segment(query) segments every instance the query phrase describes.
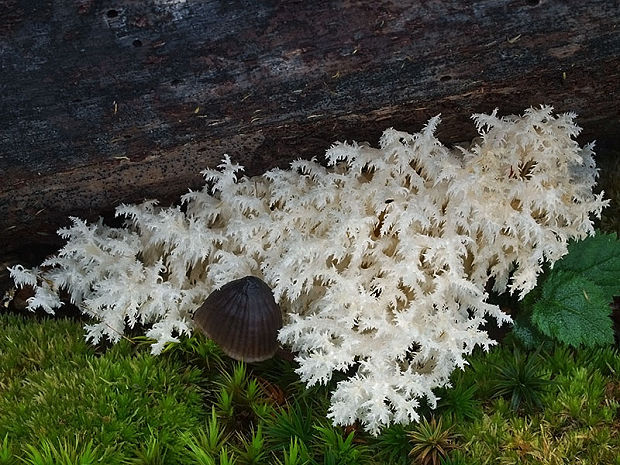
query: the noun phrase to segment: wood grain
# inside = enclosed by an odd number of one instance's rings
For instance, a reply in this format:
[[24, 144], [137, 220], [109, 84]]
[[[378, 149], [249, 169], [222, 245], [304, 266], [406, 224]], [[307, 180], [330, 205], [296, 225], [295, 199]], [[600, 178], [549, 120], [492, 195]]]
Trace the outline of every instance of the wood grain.
[[469, 114], [499, 107], [504, 114], [518, 112], [531, 105], [551, 104], [559, 111], [576, 111], [586, 140], [596, 138], [602, 150], [620, 143], [619, 89], [620, 59], [619, 7], [617, 1], [525, 0], [456, 2], [447, 0], [306, 2], [157, 0], [133, 1], [4, 0], [0, 22], [0, 174], [0, 240], [6, 252], [39, 244], [58, 245], [55, 229], [68, 223], [69, 214], [93, 219], [102, 214], [107, 215], [120, 203], [158, 197], [164, 204], [176, 200], [180, 194], [203, 184], [199, 171], [217, 164], [224, 152], [243, 164], [251, 175], [275, 166], [285, 167], [293, 158], [321, 156], [334, 140], [376, 141], [383, 129], [390, 126], [409, 131], [418, 130], [429, 117], [441, 112], [444, 118], [438, 134], [447, 144], [474, 136]]

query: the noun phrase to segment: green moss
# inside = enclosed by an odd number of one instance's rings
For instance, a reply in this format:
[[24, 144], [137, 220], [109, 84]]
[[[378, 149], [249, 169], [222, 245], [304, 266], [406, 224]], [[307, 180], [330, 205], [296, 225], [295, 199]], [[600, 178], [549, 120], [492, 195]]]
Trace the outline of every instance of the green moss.
[[[587, 464], [614, 463], [620, 444], [617, 425], [618, 411], [618, 390], [620, 379], [614, 367], [617, 362], [617, 352], [609, 348], [580, 351], [564, 347], [557, 347], [549, 353], [542, 355], [531, 354], [530, 357], [540, 357], [541, 369], [552, 373], [552, 383], [541, 398], [541, 410], [516, 412], [510, 408], [508, 399], [499, 398], [485, 404], [485, 416], [474, 422], [459, 423], [457, 431], [462, 435], [463, 450], [473, 463], [500, 463], [545, 464], [582, 463]], [[508, 356], [510, 347], [502, 347], [500, 351]]]
[[[171, 346], [160, 356], [152, 357], [146, 340], [123, 341], [101, 353], [84, 343], [81, 323], [68, 320], [36, 320], [18, 316], [0, 315], [2, 330], [0, 338], [0, 439], [0, 465], [21, 463], [44, 464], [74, 463], [215, 465], [232, 464], [371, 464], [402, 465], [411, 463], [413, 458], [432, 457], [444, 464], [479, 464], [512, 463], [549, 465], [578, 462], [585, 464], [615, 463], [620, 441], [617, 425], [620, 393], [620, 356], [612, 349], [580, 349], [559, 347], [541, 353], [521, 353], [511, 344], [505, 344], [488, 353], [477, 351], [466, 370], [452, 374], [453, 388], [440, 391], [440, 408], [433, 413], [437, 422], [392, 426], [375, 438], [365, 433], [358, 424], [347, 428], [331, 426], [326, 418], [329, 402], [329, 385], [304, 389], [294, 374], [295, 364], [279, 360], [250, 365], [230, 361], [205, 339], [192, 338]], [[449, 437], [441, 452], [434, 449], [434, 433], [440, 437], [447, 429]], [[514, 387], [522, 400], [520, 409], [514, 410]], [[540, 378], [550, 381], [542, 387], [537, 384]], [[534, 390], [539, 405], [530, 398]]]
[[465, 377], [463, 371], [455, 371], [451, 377], [451, 387], [442, 388], [436, 391], [440, 399], [438, 405], [438, 412], [443, 415], [451, 417], [455, 422], [470, 421], [479, 418], [482, 414], [482, 407], [479, 398], [476, 396], [478, 387], [474, 381]]
[[[127, 357], [126, 341], [100, 358], [82, 343], [82, 327], [74, 322], [59, 320], [48, 320], [40, 323], [26, 322], [23, 318], [1, 315], [5, 332], [3, 339], [5, 349], [0, 352], [0, 363], [3, 382], [0, 400], [0, 437], [7, 435], [13, 443], [37, 444], [41, 439], [54, 438], [54, 447], [61, 447], [64, 441], [92, 440], [94, 444], [126, 450], [143, 443], [149, 438], [149, 428], [162, 432], [157, 440], [170, 444], [179, 433], [196, 427], [202, 415], [201, 395], [196, 386], [200, 373], [195, 369], [188, 368], [163, 357], [155, 357], [143, 352]], [[21, 363], [22, 357], [29, 357]]]
[[21, 378], [34, 371], [47, 369], [68, 362], [67, 357], [73, 360], [80, 359], [94, 354], [94, 349], [85, 342], [83, 328], [73, 321], [66, 319], [51, 319], [47, 318], [36, 321], [26, 316], [7, 314], [0, 314], [0, 326], [2, 330], [0, 334], [0, 387], [1, 393], [8, 379]]

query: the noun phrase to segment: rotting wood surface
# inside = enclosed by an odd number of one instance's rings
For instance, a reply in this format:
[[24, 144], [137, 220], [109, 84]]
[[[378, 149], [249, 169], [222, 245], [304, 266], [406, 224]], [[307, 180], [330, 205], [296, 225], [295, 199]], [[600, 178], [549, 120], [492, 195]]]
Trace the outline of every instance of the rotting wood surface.
[[321, 156], [334, 140], [377, 141], [382, 130], [390, 126], [409, 131], [418, 130], [431, 115], [443, 114], [438, 136], [447, 143], [465, 140], [475, 135], [469, 114], [499, 107], [503, 114], [518, 112], [531, 105], [551, 104], [559, 111], [577, 111], [585, 140], [596, 138], [603, 148], [620, 142], [618, 87], [620, 80], [620, 15], [617, 1], [530, 0], [514, 1], [399, 1], [281, 2], [162, 0], [131, 1], [4, 0], [0, 29], [0, 173], [0, 240], [5, 252], [40, 244], [58, 244], [55, 229], [68, 224], [68, 215], [91, 218], [110, 213], [117, 204], [157, 197], [165, 204], [202, 185], [201, 169], [215, 166], [225, 152], [253, 175], [275, 166], [285, 167], [293, 158]]

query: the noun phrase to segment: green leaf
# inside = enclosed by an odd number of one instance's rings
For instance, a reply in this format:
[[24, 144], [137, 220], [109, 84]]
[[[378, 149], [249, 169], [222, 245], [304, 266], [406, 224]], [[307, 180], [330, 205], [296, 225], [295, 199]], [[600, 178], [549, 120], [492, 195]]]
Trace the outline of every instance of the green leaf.
[[541, 299], [533, 306], [531, 321], [543, 334], [555, 338], [561, 342], [575, 346], [582, 344], [586, 346], [593, 346], [613, 343], [614, 337], [610, 315], [611, 311], [604, 291], [591, 280], [572, 272], [555, 270], [543, 284]]
[[555, 264], [554, 271], [569, 271], [579, 274], [599, 286], [607, 303], [611, 302], [614, 295], [620, 295], [620, 243], [617, 239], [616, 234], [607, 234], [597, 233], [597, 235], [578, 242], [573, 242], [568, 246], [569, 254]]
[[[538, 330], [531, 320], [532, 312], [531, 310], [534, 306], [537, 299], [532, 301], [527, 306], [524, 304], [521, 311], [514, 320], [512, 329], [512, 333], [521, 344], [528, 349], [533, 349], [541, 346], [544, 344], [549, 344], [551, 340]], [[527, 295], [529, 296], [534, 293], [531, 292]], [[541, 286], [535, 289], [537, 290], [543, 286]]]

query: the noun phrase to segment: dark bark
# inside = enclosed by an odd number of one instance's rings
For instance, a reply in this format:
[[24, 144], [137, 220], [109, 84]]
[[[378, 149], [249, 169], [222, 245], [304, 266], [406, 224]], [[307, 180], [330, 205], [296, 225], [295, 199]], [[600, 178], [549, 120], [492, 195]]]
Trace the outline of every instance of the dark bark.
[[0, 239], [6, 250], [59, 241], [54, 230], [68, 223], [68, 215], [90, 218], [109, 213], [119, 203], [158, 197], [164, 204], [202, 183], [200, 170], [216, 165], [224, 152], [243, 164], [251, 175], [275, 166], [286, 166], [293, 158], [319, 156], [336, 140], [366, 140], [374, 144], [383, 129], [390, 126], [414, 132], [432, 115], [443, 113], [439, 136], [447, 143], [469, 139], [474, 133], [469, 114], [499, 108], [503, 114], [519, 112], [531, 105], [551, 104], [559, 111], [576, 111], [585, 130], [584, 140], [595, 138], [603, 148], [620, 142], [618, 87], [620, 80], [620, 36], [618, 3], [607, 0], [576, 1], [492, 0], [469, 2], [438, 0], [407, 2], [368, 1], [302, 2], [162, 0], [132, 1], [4, 0], [0, 22], [0, 100], [0, 172], [4, 175], [0, 191]]

